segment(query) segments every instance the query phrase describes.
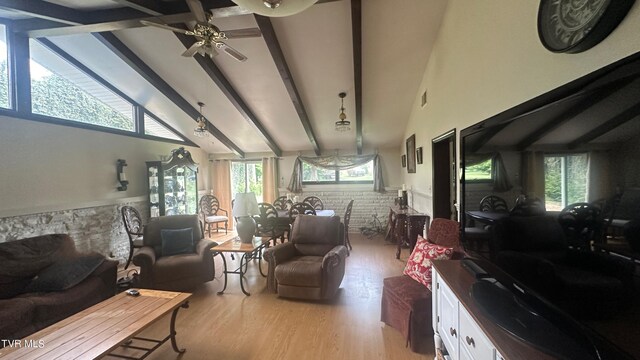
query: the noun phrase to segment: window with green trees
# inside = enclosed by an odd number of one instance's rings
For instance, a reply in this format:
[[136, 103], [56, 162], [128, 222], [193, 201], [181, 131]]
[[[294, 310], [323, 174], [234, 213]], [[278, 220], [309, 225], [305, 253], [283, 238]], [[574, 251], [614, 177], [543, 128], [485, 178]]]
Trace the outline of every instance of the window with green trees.
[[263, 182], [262, 163], [257, 161], [250, 162], [231, 162], [231, 178], [232, 196], [238, 193], [253, 192], [256, 196], [258, 202], [262, 202], [263, 198]]
[[0, 108], [10, 108], [11, 106], [9, 94], [9, 80], [8, 61], [6, 41], [6, 28], [4, 25], [0, 25]]
[[492, 160], [490, 157], [489, 159], [474, 165], [465, 166], [465, 181], [476, 181], [474, 182], [491, 181], [492, 179]]
[[32, 108], [33, 113], [111, 128], [135, 132], [135, 125], [133, 105], [125, 100], [33, 39], [30, 42], [31, 59], [30, 63]]
[[586, 201], [587, 189], [588, 154], [581, 154], [551, 155], [545, 157], [544, 161], [545, 191], [545, 205], [547, 210], [556, 211], [562, 210], [566, 206], [573, 203]]
[[302, 163], [303, 179], [303, 184], [345, 183], [373, 183], [374, 176], [373, 167], [373, 160], [365, 164], [346, 170], [331, 170], [318, 167], [305, 162]]

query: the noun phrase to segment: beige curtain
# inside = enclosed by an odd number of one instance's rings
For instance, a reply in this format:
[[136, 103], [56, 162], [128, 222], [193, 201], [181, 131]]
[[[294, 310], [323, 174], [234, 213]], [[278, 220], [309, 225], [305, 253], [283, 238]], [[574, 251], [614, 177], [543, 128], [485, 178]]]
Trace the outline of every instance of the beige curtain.
[[600, 199], [604, 199], [608, 198], [614, 194], [613, 188], [610, 176], [611, 172], [609, 157], [608, 151], [591, 151], [588, 156], [587, 189], [587, 202], [592, 202]]
[[213, 195], [216, 196], [220, 204], [220, 208], [228, 211], [229, 219], [229, 228], [232, 229], [234, 225], [233, 222], [233, 216], [231, 210], [232, 209], [231, 204], [232, 197], [231, 190], [231, 162], [228, 160], [215, 160], [213, 168]]
[[263, 182], [263, 201], [268, 203], [272, 203], [276, 200], [279, 195], [278, 190], [278, 169], [277, 158], [273, 157], [268, 158], [262, 158]]
[[522, 192], [529, 197], [536, 197], [544, 202], [545, 197], [544, 174], [544, 153], [539, 151], [528, 151], [522, 153], [522, 161], [523, 187]]

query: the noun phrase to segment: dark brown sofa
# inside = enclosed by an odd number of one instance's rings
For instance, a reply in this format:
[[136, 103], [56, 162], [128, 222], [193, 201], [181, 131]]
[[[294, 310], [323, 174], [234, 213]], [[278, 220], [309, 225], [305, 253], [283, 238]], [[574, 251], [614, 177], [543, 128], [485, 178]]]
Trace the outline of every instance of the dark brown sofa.
[[[73, 241], [67, 234], [52, 234], [4, 243], [0, 243], [0, 339], [20, 339], [108, 298], [116, 294], [117, 261], [105, 260], [104, 256], [96, 254], [81, 254], [77, 252]], [[65, 288], [57, 291], [52, 290], [59, 287]]]
[[[139, 287], [146, 288], [173, 291], [191, 291], [200, 284], [214, 279], [214, 266], [211, 248], [217, 244], [210, 240], [204, 239], [201, 225], [197, 215], [176, 215], [174, 216], [162, 216], [150, 222], [144, 229], [143, 242], [144, 246], [137, 251], [133, 258], [134, 264], [140, 266]], [[193, 248], [189, 253], [167, 256], [163, 256], [161, 230], [179, 230], [188, 228], [192, 229]]]
[[298, 215], [294, 223], [290, 236], [290, 242], [284, 243], [268, 249], [264, 254], [264, 259], [270, 264], [267, 279], [269, 289], [277, 292], [279, 296], [302, 299], [315, 300], [323, 300], [332, 298], [338, 290], [344, 276], [346, 259], [348, 252], [344, 244], [344, 227], [338, 216], [328, 217], [305, 215]]

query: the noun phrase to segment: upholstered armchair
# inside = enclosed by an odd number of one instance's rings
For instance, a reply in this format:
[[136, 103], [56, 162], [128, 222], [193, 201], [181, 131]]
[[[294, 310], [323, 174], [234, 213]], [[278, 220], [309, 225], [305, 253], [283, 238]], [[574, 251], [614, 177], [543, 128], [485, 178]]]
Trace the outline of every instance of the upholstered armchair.
[[277, 292], [279, 296], [302, 299], [321, 300], [333, 298], [338, 289], [344, 276], [346, 259], [348, 252], [344, 244], [344, 228], [338, 216], [324, 217], [300, 214], [295, 220], [290, 236], [290, 241], [265, 250], [264, 259], [270, 264], [267, 279], [269, 289]]
[[214, 276], [214, 267], [211, 249], [216, 243], [203, 237], [202, 227], [197, 215], [176, 215], [174, 216], [163, 216], [152, 221], [144, 228], [143, 247], [139, 249], [133, 259], [134, 264], [140, 266], [140, 287], [154, 289], [174, 291], [188, 291], [192, 290], [201, 283], [213, 280]]

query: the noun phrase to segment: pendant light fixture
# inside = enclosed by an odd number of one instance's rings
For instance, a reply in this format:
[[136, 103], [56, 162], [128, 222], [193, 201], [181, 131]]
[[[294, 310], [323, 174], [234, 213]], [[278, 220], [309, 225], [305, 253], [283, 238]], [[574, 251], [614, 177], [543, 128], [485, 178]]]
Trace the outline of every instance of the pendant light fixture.
[[335, 127], [336, 131], [341, 132], [345, 132], [350, 130], [350, 121], [346, 120], [346, 115], [344, 111], [345, 110], [344, 105], [344, 99], [346, 96], [346, 92], [342, 92], [338, 95], [341, 99], [341, 104], [339, 116], [338, 115], [339, 119], [340, 120], [335, 122]]
[[197, 123], [195, 130], [194, 128], [194, 135], [198, 137], [207, 137], [209, 136], [209, 132], [207, 129], [207, 125], [206, 120], [202, 114], [202, 109], [205, 104], [201, 102], [198, 102], [199, 108], [200, 106], [199, 112], [200, 116], [196, 119]]
[[318, 1], [319, 0], [231, 0], [242, 8], [256, 14], [271, 17], [283, 17], [296, 14], [305, 10]]

